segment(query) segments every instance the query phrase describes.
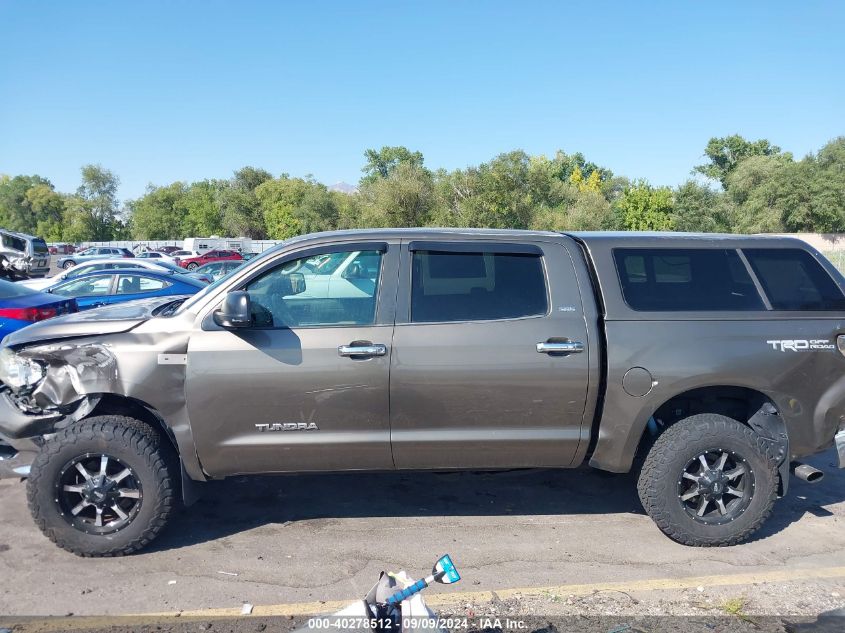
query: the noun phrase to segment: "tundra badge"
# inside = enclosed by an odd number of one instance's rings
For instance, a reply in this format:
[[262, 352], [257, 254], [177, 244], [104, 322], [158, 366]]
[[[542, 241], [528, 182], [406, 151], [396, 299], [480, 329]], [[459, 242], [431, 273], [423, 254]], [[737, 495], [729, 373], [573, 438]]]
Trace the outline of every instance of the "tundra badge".
[[303, 431], [318, 430], [316, 423], [310, 422], [286, 422], [288, 423], [256, 424], [255, 425], [259, 432], [290, 431]]

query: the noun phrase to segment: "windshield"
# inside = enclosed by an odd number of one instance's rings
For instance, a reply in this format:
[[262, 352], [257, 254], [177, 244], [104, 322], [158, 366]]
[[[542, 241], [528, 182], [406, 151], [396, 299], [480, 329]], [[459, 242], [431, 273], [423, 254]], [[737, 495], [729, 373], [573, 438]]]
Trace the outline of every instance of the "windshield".
[[[210, 294], [215, 292], [220, 286], [227, 282], [229, 277], [242, 270], [243, 266], [234, 269], [225, 275], [213, 282], [205, 286], [201, 291], [194, 295], [182, 304], [176, 312], [180, 313], [184, 311], [189, 311], [191, 308]], [[253, 266], [253, 264], [260, 265], [260, 261], [276, 253], [288, 245], [290, 241], [285, 241], [265, 251], [249, 261], [249, 266]]]

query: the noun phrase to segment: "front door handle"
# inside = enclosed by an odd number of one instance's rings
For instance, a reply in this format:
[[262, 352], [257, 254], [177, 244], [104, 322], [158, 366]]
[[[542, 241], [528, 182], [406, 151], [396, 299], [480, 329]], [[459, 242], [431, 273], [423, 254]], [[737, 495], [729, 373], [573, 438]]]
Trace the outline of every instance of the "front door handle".
[[347, 345], [342, 345], [338, 347], [338, 354], [342, 357], [367, 357], [384, 356], [387, 352], [386, 346], [382, 344], [376, 344], [361, 342], [354, 342]]
[[583, 343], [575, 341], [569, 341], [565, 342], [541, 342], [536, 344], [536, 351], [540, 353], [553, 354], [576, 353], [580, 353], [584, 351], [584, 347]]

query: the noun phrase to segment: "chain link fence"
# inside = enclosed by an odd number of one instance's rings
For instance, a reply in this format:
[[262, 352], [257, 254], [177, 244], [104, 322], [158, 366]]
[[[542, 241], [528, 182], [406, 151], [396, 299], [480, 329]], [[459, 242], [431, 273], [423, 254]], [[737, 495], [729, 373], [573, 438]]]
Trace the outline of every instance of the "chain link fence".
[[824, 251], [823, 254], [826, 257], [836, 266], [839, 271], [845, 274], [845, 251]]

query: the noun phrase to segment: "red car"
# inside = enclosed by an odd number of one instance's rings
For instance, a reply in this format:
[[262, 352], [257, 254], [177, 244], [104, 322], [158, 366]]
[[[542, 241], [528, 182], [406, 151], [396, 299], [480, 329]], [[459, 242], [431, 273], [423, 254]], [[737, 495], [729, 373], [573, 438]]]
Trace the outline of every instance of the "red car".
[[48, 245], [48, 250], [51, 255], [55, 255], [58, 254], [62, 255], [73, 254], [76, 249], [72, 244], [58, 243], [56, 244]]
[[189, 270], [194, 270], [200, 266], [209, 263], [219, 261], [237, 260], [238, 261], [243, 259], [239, 253], [231, 250], [213, 250], [197, 257], [191, 257], [178, 260], [180, 266]]

